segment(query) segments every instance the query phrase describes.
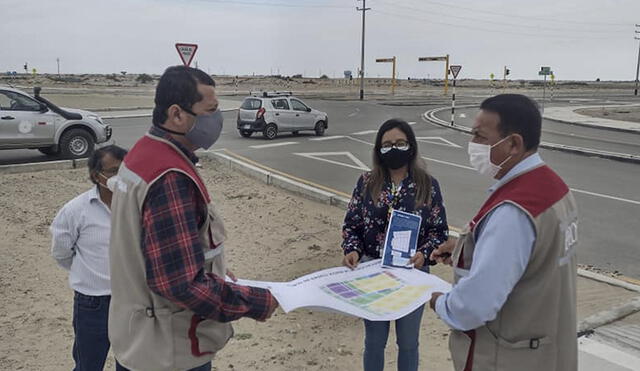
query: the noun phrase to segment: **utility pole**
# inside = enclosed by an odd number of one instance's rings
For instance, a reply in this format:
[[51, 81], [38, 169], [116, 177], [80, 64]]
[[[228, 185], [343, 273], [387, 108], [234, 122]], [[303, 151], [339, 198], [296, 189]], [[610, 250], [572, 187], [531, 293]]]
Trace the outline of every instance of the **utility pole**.
[[[638, 94], [639, 77], [640, 71], [640, 44], [639, 42], [638, 57], [636, 73], [635, 86], [634, 95], [637, 96]], [[636, 29], [635, 32], [636, 34], [640, 34], [640, 24], [635, 24]], [[640, 37], [636, 36], [634, 36], [635, 41], [636, 40], [640, 40]]]
[[58, 58], [60, 57], [56, 58], [57, 62], [57, 67], [58, 77], [60, 77], [60, 58]]
[[364, 97], [364, 81], [365, 71], [364, 58], [365, 48], [365, 15], [367, 11], [371, 9], [366, 7], [366, 0], [361, 0], [363, 4], [362, 8], [356, 8], [357, 10], [362, 12], [362, 25], [361, 48], [361, 56], [360, 79], [360, 95], [359, 97], [362, 101]]

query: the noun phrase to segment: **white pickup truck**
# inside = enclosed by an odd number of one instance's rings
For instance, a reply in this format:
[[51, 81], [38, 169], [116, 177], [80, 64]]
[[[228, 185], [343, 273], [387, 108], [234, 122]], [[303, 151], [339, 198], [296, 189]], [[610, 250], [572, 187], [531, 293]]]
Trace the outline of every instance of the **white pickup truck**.
[[88, 157], [93, 151], [95, 144], [108, 141], [112, 133], [111, 127], [103, 122], [97, 114], [88, 111], [59, 107], [40, 96], [40, 88], [35, 87], [33, 97], [20, 90], [9, 87], [0, 86], [0, 149], [36, 149], [47, 155], [70, 159]]

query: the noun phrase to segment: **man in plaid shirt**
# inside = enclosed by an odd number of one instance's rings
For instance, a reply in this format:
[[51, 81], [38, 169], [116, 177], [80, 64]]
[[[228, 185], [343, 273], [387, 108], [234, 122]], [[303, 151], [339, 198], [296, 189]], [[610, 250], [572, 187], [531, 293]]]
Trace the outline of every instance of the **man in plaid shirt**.
[[[146, 368], [167, 369], [211, 370], [211, 358], [226, 342], [232, 333], [230, 326], [223, 324], [246, 316], [263, 322], [270, 317], [278, 306], [276, 299], [265, 289], [238, 285], [224, 280], [223, 240], [225, 234], [221, 219], [212, 208], [207, 190], [194, 165], [199, 161], [193, 152], [199, 148], [208, 149], [218, 138], [222, 129], [222, 116], [219, 110], [214, 81], [202, 71], [177, 65], [166, 70], [159, 82], [156, 92], [153, 125], [148, 134], [137, 142], [126, 157], [116, 182], [114, 221], [139, 213], [140, 227], [139, 251], [132, 251], [131, 236], [138, 232], [125, 221], [113, 229], [112, 248], [113, 298], [120, 303], [112, 306], [113, 327], [109, 331], [116, 357], [123, 366], [117, 366], [118, 370]], [[171, 319], [165, 319], [159, 310], [169, 309]], [[140, 307], [147, 307], [143, 317], [137, 316]], [[127, 326], [123, 323], [125, 318], [133, 318]], [[158, 349], [164, 344], [174, 349]], [[141, 209], [132, 204], [142, 202]], [[170, 329], [168, 333], [162, 329], [166, 326]], [[186, 346], [176, 345], [184, 341]]]
[[[200, 197], [197, 187], [189, 177], [179, 172], [168, 172], [151, 186], [145, 201], [142, 216], [143, 233], [142, 248], [146, 264], [147, 282], [152, 291], [168, 299], [205, 317], [222, 322], [228, 322], [247, 316], [263, 322], [268, 318], [277, 304], [268, 290], [231, 284], [212, 274], [207, 275], [202, 268], [204, 261], [204, 248], [199, 240], [198, 230], [208, 215], [206, 202]], [[155, 126], [150, 129], [151, 134], [162, 137], [173, 143], [185, 153], [195, 165], [198, 161], [197, 157], [162, 128]]]

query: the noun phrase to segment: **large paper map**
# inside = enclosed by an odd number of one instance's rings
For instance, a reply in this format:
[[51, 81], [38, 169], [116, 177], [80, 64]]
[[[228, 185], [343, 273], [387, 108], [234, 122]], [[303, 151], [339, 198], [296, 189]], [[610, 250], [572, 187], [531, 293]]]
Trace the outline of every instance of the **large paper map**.
[[395, 320], [410, 313], [428, 300], [435, 291], [446, 292], [450, 290], [450, 285], [439, 278], [416, 269], [394, 268], [382, 268], [380, 259], [361, 264], [354, 270], [342, 267], [327, 269], [310, 274], [289, 282], [272, 282], [239, 280], [238, 284], [268, 288], [275, 296], [286, 313], [299, 308], [310, 308], [327, 311], [332, 311], [372, 320]]

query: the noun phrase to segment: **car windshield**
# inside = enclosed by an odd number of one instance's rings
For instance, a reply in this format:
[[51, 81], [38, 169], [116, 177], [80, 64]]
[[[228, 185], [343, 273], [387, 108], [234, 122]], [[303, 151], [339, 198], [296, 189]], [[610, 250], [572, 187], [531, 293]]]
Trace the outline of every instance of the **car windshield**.
[[250, 110], [256, 110], [260, 109], [262, 105], [262, 101], [259, 99], [245, 99], [241, 106], [241, 109]]

